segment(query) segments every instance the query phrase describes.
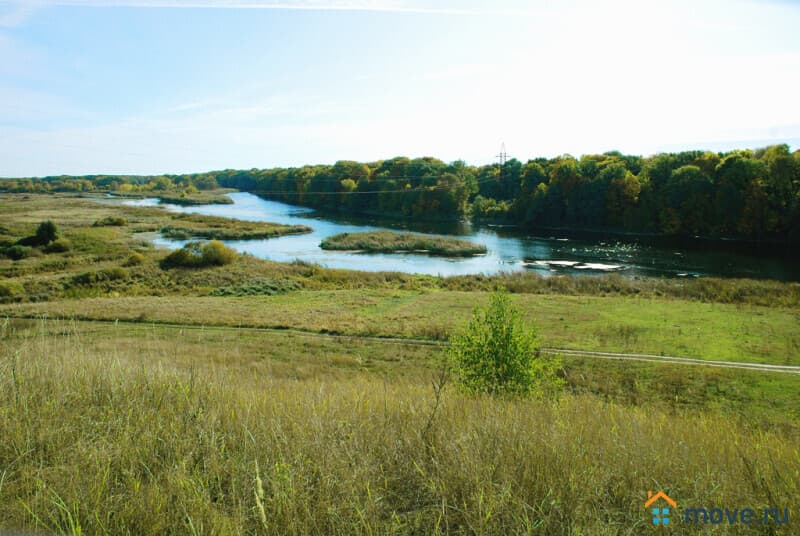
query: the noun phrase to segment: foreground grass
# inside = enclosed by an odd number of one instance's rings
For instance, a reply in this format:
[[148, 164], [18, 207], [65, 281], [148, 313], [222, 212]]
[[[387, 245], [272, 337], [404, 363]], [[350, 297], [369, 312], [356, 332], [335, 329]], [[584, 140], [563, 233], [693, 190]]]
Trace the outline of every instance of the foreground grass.
[[[27, 345], [79, 332], [81, 348], [91, 354], [115, 354], [119, 348], [137, 348], [175, 367], [187, 370], [212, 372], [219, 368], [260, 377], [300, 380], [341, 380], [365, 375], [374, 379], [426, 384], [445, 362], [445, 346], [406, 339], [361, 338], [282, 329], [266, 331], [241, 327], [170, 325], [147, 322], [107, 322], [42, 319], [7, 319], [5, 324], [14, 334], [8, 344]], [[796, 375], [678, 365], [611, 361], [565, 356], [563, 360], [563, 376], [571, 393], [596, 395], [614, 403], [640, 405], [656, 404], [661, 408], [722, 411], [736, 415], [763, 429], [797, 430], [800, 422], [800, 376]]]
[[[200, 332], [164, 336], [139, 334], [137, 347], [109, 335], [78, 330], [68, 324], [30, 325], [19, 331], [5, 323], [0, 358], [0, 483], [0, 527], [63, 533], [160, 534], [169, 533], [366, 534], [443, 532], [497, 534], [641, 534], [652, 525], [642, 505], [648, 489], [664, 489], [682, 505], [788, 508], [795, 513], [800, 492], [800, 460], [796, 433], [763, 430], [716, 411], [700, 413], [647, 405], [638, 407], [606, 402], [589, 395], [567, 395], [557, 400], [510, 400], [463, 396], [447, 385], [438, 407], [424, 377], [392, 377], [333, 362], [318, 370], [339, 370], [299, 379], [273, 374], [263, 360], [242, 350], [254, 342], [227, 338], [227, 355], [214, 352], [215, 343]], [[670, 529], [678, 534], [690, 532], [678, 523]]]
[[419, 253], [444, 256], [469, 256], [486, 253], [486, 246], [468, 241], [447, 237], [438, 237], [414, 233], [398, 233], [386, 231], [374, 231], [370, 232], [344, 233], [332, 236], [322, 241], [320, 248], [330, 250], [355, 250], [367, 252], [394, 253]]

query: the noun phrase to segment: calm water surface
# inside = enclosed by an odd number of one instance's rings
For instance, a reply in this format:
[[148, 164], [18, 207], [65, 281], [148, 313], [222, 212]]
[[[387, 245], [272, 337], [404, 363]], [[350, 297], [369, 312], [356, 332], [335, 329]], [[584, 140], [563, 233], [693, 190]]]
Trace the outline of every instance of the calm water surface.
[[[660, 247], [641, 240], [624, 242], [617, 239], [580, 239], [564, 236], [533, 236], [513, 227], [472, 225], [468, 223], [400, 223], [390, 220], [334, 216], [319, 213], [311, 209], [263, 199], [251, 194], [242, 192], [229, 194], [235, 204], [191, 206], [161, 205], [172, 211], [228, 217], [244, 220], [306, 225], [314, 229], [313, 233], [286, 236], [267, 240], [227, 241], [228, 245], [240, 252], [246, 252], [265, 259], [286, 262], [298, 259], [335, 268], [374, 271], [395, 271], [436, 275], [474, 274], [478, 273], [491, 274], [503, 271], [532, 271], [542, 275], [565, 274], [595, 274], [615, 272], [628, 276], [698, 277], [703, 276], [764, 278], [794, 281], [800, 281], [800, 268], [796, 261], [777, 257], [765, 258], [746, 253], [712, 249], [708, 247], [687, 249]], [[327, 237], [344, 232], [359, 232], [373, 230], [406, 230], [452, 236], [483, 244], [488, 248], [488, 254], [469, 258], [446, 258], [415, 254], [371, 254], [322, 250], [318, 244]], [[158, 237], [156, 244], [172, 248], [181, 247], [185, 242]], [[157, 198], [123, 202], [130, 205], [149, 206], [158, 204]]]

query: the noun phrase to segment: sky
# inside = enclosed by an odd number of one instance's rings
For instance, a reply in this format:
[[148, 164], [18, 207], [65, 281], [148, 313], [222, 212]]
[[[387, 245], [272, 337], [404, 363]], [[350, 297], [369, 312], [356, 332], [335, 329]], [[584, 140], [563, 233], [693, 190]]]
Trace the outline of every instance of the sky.
[[643, 155], [688, 149], [724, 150], [784, 143], [800, 149], [800, 2], [781, 0], [600, 1], [583, 0], [0, 0], [0, 177], [97, 174], [157, 174], [293, 166], [349, 160], [372, 161], [399, 156], [428, 156], [480, 165], [494, 162], [503, 142], [510, 156], [521, 160], [567, 153], [577, 156], [613, 150]]

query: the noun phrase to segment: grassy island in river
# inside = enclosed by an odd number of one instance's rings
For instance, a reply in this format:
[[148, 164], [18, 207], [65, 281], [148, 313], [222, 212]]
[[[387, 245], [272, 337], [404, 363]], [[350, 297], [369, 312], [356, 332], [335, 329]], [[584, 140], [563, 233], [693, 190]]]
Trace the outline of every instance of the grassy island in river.
[[468, 256], [487, 253], [486, 246], [463, 240], [445, 237], [438, 237], [412, 233], [397, 233], [386, 231], [376, 231], [374, 232], [350, 233], [342, 233], [323, 240], [319, 247], [328, 250], [359, 250], [367, 252], [392, 253], [423, 253], [446, 256]]
[[252, 222], [212, 216], [189, 214], [174, 215], [170, 224], [163, 226], [160, 230], [163, 236], [173, 239], [184, 240], [195, 238], [200, 238], [220, 240], [248, 240], [272, 238], [289, 234], [299, 234], [311, 232], [312, 228], [302, 225], [288, 225], [266, 222]]

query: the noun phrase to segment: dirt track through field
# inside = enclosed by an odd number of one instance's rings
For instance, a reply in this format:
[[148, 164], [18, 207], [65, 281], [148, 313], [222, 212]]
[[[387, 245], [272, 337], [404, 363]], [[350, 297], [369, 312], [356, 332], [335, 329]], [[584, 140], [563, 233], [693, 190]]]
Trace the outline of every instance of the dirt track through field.
[[[445, 341], [441, 341], [396, 337], [383, 337], [343, 334], [332, 332], [319, 332], [288, 328], [248, 327], [150, 322], [144, 322], [120, 320], [62, 319], [71, 322], [102, 324], [123, 324], [127, 326], [153, 327], [179, 329], [262, 332], [267, 333], [287, 333], [316, 338], [335, 338], [341, 340], [356, 340], [387, 344], [414, 346], [434, 346], [445, 347], [449, 344]], [[635, 353], [623, 353], [557, 348], [541, 348], [540, 352], [552, 355], [560, 355], [566, 358], [573, 357], [582, 358], [647, 362], [669, 364], [688, 365], [727, 368], [788, 374], [800, 374], [800, 366], [781, 365], [728, 361], [707, 360], [696, 358]], [[22, 318], [42, 320], [41, 317], [18, 316], [8, 318]]]

